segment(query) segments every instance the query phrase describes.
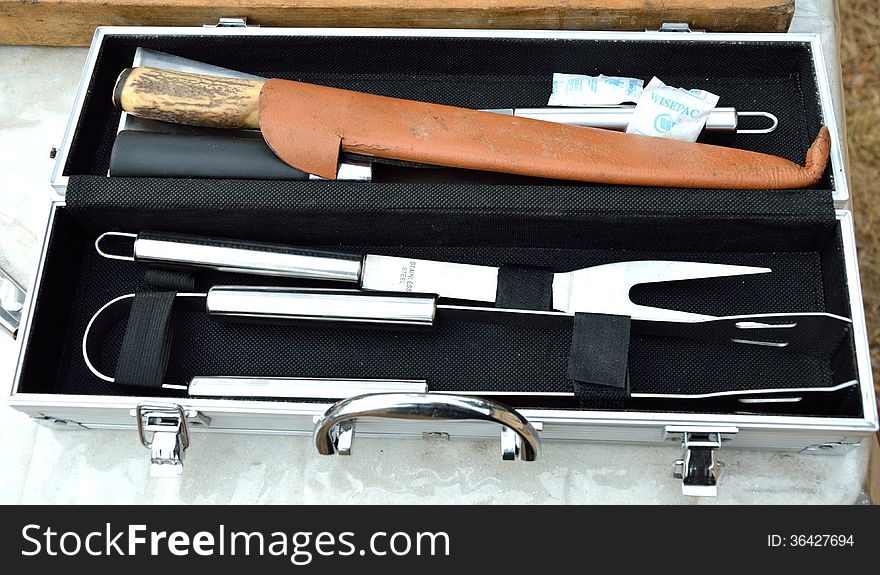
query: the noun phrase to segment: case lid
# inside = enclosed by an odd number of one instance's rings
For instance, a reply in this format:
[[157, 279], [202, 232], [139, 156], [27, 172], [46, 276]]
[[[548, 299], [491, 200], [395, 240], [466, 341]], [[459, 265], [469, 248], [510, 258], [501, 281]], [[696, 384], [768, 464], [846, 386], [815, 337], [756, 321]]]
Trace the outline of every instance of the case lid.
[[[291, 45], [308, 46], [328, 43], [345, 52], [345, 66], [362, 66], [375, 72], [378, 65], [369, 50], [362, 50], [372, 42], [387, 43], [435, 42], [467, 46], [465, 38], [484, 48], [487, 42], [502, 43], [507, 47], [488, 64], [515, 72], [525, 65], [539, 79], [560, 67], [588, 70], [598, 56], [590, 50], [603, 48], [603, 66], [611, 66], [611, 62], [630, 62], [648, 45], [665, 48], [651, 51], [655, 57], [627, 68], [634, 75], [645, 76], [675, 69], [683, 55], [712, 47], [724, 49], [711, 60], [694, 60], [692, 73], [701, 78], [717, 75], [726, 95], [732, 95], [744, 81], [740, 75], [751, 73], [747, 63], [763, 57], [759, 69], [777, 74], [788, 83], [795, 83], [786, 91], [772, 90], [760, 92], [771, 99], [773, 112], [787, 116], [784, 125], [796, 127], [793, 134], [775, 133], [773, 141], [743, 141], [744, 148], [782, 156], [797, 148], [806, 133], [814, 134], [821, 122], [828, 127], [832, 141], [829, 176], [825, 183], [837, 207], [845, 207], [849, 201], [844, 166], [820, 36], [811, 34], [749, 34], [654, 32], [588, 32], [505, 30], [322, 29], [250, 27], [234, 29], [206, 28], [103, 27], [98, 29], [83, 74], [74, 106], [51, 180], [56, 192], [65, 194], [69, 175], [100, 175], [101, 159], [107, 156], [120, 123], [114, 121], [112, 134], [100, 125], [110, 101], [86, 107], [97, 74], [103, 84], [114, 81], [120, 68], [130, 65], [136, 49], [149, 37], [149, 46], [177, 53], [173, 47], [181, 42], [190, 46], [194, 37], [237, 54], [234, 58], [213, 59], [231, 69], [262, 70], [248, 64], [255, 55], [261, 54], [259, 47], [282, 39]], [[483, 90], [477, 102], [466, 101], [465, 107], [496, 108], [511, 104], [509, 97], [486, 100]], [[435, 69], [451, 58], [432, 60], [435, 51], [423, 51], [417, 65]], [[111, 44], [115, 65], [100, 59], [106, 41]], [[743, 106], [754, 103], [749, 94], [742, 94], [730, 104]], [[198, 48], [181, 53], [203, 62], [206, 53]], [[570, 47], [583, 42], [593, 47], [570, 54]], [[468, 62], [468, 55], [458, 50], [455, 62]], [[784, 101], [778, 97], [784, 93], [802, 101]], [[527, 107], [537, 105], [534, 97], [519, 104]], [[85, 125], [90, 137], [75, 137]], [[790, 160], [800, 162], [803, 154], [799, 150]], [[566, 66], [559, 63], [564, 54]]]
[[482, 0], [305, 0], [292, 6], [289, 0], [261, 0], [245, 3], [227, 0], [157, 0], [147, 3], [136, 0], [106, 0], [99, 2], [80, 0], [31, 0], [0, 0], [0, 36], [5, 44], [88, 46], [97, 26], [123, 22], [128, 25], [185, 26], [216, 24], [221, 17], [246, 18], [251, 25], [280, 27], [369, 27], [604, 30], [658, 30], [663, 23], [680, 22], [689, 24], [691, 28], [715, 32], [786, 32], [795, 11], [795, 0], [668, 0], [661, 2], [642, 0], [499, 0], [488, 3]]

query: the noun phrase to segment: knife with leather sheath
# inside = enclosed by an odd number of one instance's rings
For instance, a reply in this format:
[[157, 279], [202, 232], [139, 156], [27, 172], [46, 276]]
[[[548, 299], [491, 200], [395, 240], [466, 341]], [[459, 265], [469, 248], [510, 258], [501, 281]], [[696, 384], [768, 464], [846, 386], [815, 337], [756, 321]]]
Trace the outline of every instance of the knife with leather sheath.
[[443, 105], [388, 97], [280, 79], [258, 80], [215, 77], [149, 68], [129, 68], [122, 72], [114, 88], [113, 102], [131, 115], [162, 121], [218, 128], [258, 128], [272, 151], [289, 166], [328, 179], [335, 179], [341, 152], [382, 159], [592, 183], [664, 187], [745, 189], [789, 189], [810, 187], [823, 176], [830, 149], [830, 134], [824, 125], [806, 153], [805, 166], [771, 155], [706, 144], [686, 142], [574, 126]]

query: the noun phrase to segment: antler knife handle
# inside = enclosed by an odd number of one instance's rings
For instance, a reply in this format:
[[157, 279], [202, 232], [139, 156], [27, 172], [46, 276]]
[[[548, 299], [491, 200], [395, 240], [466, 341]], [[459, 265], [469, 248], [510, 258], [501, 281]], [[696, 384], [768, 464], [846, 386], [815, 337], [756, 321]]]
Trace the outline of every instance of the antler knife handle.
[[221, 128], [259, 128], [259, 102], [260, 92], [265, 81], [199, 75], [142, 67], [125, 69], [120, 75], [113, 92], [113, 101], [116, 107], [136, 116], [161, 121], [197, 126]]

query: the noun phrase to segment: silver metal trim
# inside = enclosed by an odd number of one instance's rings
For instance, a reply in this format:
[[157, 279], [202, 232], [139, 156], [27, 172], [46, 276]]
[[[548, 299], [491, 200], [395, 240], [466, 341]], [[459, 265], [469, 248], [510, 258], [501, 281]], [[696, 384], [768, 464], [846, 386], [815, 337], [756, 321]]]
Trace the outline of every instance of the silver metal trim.
[[49, 241], [58, 207], [65, 204], [59, 201], [52, 201], [49, 207], [49, 215], [41, 235], [41, 245], [37, 265], [32, 272], [29, 285], [31, 286], [25, 297], [18, 334], [23, 337], [16, 337], [16, 365], [10, 391], [8, 395], [12, 398], [17, 392], [23, 368], [25, 344], [30, 338], [32, 322], [30, 318], [36, 301], [36, 294], [40, 293], [47, 257]]
[[[621, 442], [633, 443], [632, 437], [638, 437], [637, 442], [662, 442], [666, 426], [710, 426], [727, 425], [762, 436], [760, 447], [774, 447], [767, 440], [772, 436], [782, 443], [782, 439], [798, 438], [791, 443], [803, 447], [799, 440], [811, 434], [855, 440], [874, 433], [877, 429], [862, 419], [848, 418], [821, 418], [797, 416], [771, 416], [748, 414], [709, 414], [588, 411], [522, 409], [518, 412], [529, 420], [543, 422], [545, 436], [558, 440], [591, 439], [594, 432], [600, 431], [607, 436], [611, 430], [620, 430]], [[211, 417], [214, 423], [203, 431], [288, 434], [309, 432], [315, 418], [321, 416], [331, 404], [321, 403], [274, 402], [188, 398], [187, 407]], [[53, 410], [77, 412], [83, 426], [98, 428], [131, 429], [134, 425], [129, 414], [139, 401], [167, 401], [167, 398], [32, 394], [17, 394], [8, 400], [10, 407], [33, 414], [38, 412], [57, 417]], [[418, 423], [390, 422], [386, 425], [379, 423], [370, 426], [374, 435], [400, 436], [425, 431]], [[227, 427], [221, 421], [229, 417], [248, 422], [248, 427]], [[491, 437], [485, 433], [468, 434], [462, 424], [456, 424], [456, 435], [470, 437]], [[80, 415], [106, 416], [103, 420], [89, 421]], [[267, 427], [264, 423], [282, 421], [285, 427]], [[737, 437], [749, 437], [748, 432]]]
[[197, 27], [151, 26], [103, 26], [96, 29], [96, 35], [136, 35], [140, 34], [161, 35], [219, 35], [292, 36], [388, 37], [455, 37], [482, 38], [489, 37], [512, 38], [563, 39], [569, 40], [584, 39], [638, 40], [643, 39], [669, 41], [701, 42], [734, 41], [741, 43], [752, 43], [773, 41], [808, 42], [820, 35], [812, 33], [744, 33], [708, 32], [697, 35], [677, 35], [656, 31], [592, 31], [546, 30], [476, 29], [433, 28], [429, 29], [394, 28], [274, 27], [221, 30]]
[[836, 116], [832, 105], [833, 101], [821, 39], [821, 35], [814, 33], [809, 41], [813, 57], [814, 70], [818, 87], [820, 105], [823, 115], [824, 125], [828, 128], [831, 139], [830, 155], [829, 159], [832, 170], [834, 185], [832, 196], [836, 206], [843, 208], [849, 208], [850, 199], [848, 182], [845, 171], [846, 165], [841, 147], [846, 145], [841, 139]]
[[871, 360], [860, 280], [854, 223], [852, 213], [847, 210], [836, 210], [836, 217], [840, 224], [841, 236], [843, 248], [852, 326], [852, 334], [856, 349], [857, 371], [861, 389], [861, 401], [863, 409], [863, 418], [873, 431], [878, 431], [878, 407], [875, 393]]
[[[90, 82], [105, 33], [102, 27], [97, 27], [93, 36], [77, 89], [76, 95], [60, 146], [56, 155], [50, 182], [56, 193], [61, 196], [65, 195], [69, 177], [63, 174], [66, 165], [70, 148], [80, 117], [85, 100], [88, 95], [87, 87]], [[124, 27], [117, 27], [117, 29], [124, 29]]]

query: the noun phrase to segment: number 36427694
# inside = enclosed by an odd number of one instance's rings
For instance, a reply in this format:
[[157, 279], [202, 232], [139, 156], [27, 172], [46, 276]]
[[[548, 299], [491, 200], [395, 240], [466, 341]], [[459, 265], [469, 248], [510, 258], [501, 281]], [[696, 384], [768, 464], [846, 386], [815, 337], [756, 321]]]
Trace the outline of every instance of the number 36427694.
[[771, 534], [768, 537], [768, 547], [854, 547], [854, 538], [852, 534], [791, 534], [787, 535]]

